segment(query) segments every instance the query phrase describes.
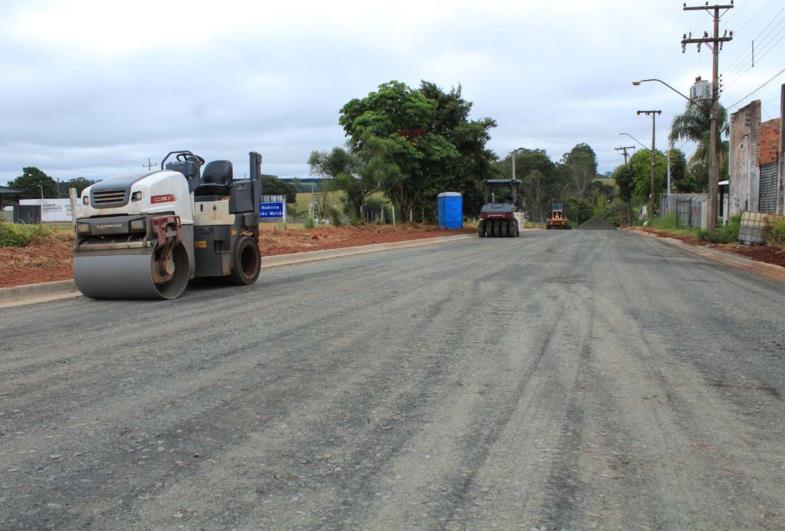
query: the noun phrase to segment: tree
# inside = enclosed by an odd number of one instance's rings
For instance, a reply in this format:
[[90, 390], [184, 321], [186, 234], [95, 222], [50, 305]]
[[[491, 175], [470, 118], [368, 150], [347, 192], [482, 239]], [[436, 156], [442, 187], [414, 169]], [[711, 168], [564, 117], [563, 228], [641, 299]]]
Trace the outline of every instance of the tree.
[[77, 177], [64, 182], [58, 182], [58, 196], [68, 197], [68, 190], [71, 188], [75, 188], [78, 196], [80, 195], [84, 189], [96, 183], [97, 181], [88, 179], [84, 177]]
[[636, 173], [634, 168], [629, 164], [624, 164], [617, 167], [612, 174], [612, 177], [616, 183], [619, 191], [619, 196], [624, 202], [629, 203], [632, 198], [634, 190]]
[[562, 162], [570, 181], [572, 196], [579, 198], [584, 198], [588, 196], [590, 183], [595, 179], [597, 172], [597, 158], [595, 152], [588, 144], [582, 143], [573, 147], [571, 151], [563, 156]]
[[265, 195], [282, 195], [286, 197], [286, 203], [296, 203], [296, 190], [294, 186], [280, 179], [276, 176], [263, 174], [261, 177], [262, 185], [262, 193]]
[[[533, 219], [543, 221], [549, 212], [552, 201], [563, 199], [564, 174], [558, 170], [557, 165], [549, 158], [544, 150], [523, 148], [515, 152], [516, 170], [516, 177], [520, 179], [523, 184], [521, 188], [528, 211], [532, 214]], [[497, 164], [497, 168], [502, 175], [508, 178], [512, 177], [512, 156], [511, 154]]]
[[397, 167], [385, 160], [384, 152], [373, 149], [375, 140], [369, 138], [359, 156], [340, 148], [334, 148], [332, 152], [318, 151], [312, 151], [308, 161], [312, 173], [334, 178], [334, 186], [345, 193], [347, 202], [351, 205], [353, 220], [362, 220], [362, 206], [368, 197], [379, 188], [382, 181], [392, 173], [397, 172]]
[[[651, 178], [651, 153], [649, 149], [637, 151], [630, 159], [629, 164], [634, 172], [632, 189], [634, 198], [641, 203], [645, 203], [650, 195], [651, 188], [650, 184]], [[655, 196], [654, 201], [657, 205], [659, 195], [665, 188], [667, 162], [665, 155], [657, 149], [655, 157]]]
[[341, 109], [339, 122], [348, 137], [349, 152], [368, 162], [375, 156], [381, 157], [386, 167], [379, 185], [405, 217], [416, 207], [432, 208], [437, 193], [450, 189], [464, 191], [466, 205], [470, 210], [473, 204], [480, 202], [480, 181], [491, 174], [494, 155], [484, 147], [490, 138], [489, 129], [496, 126], [492, 119], [468, 120], [472, 104], [462, 98], [460, 86], [446, 93], [434, 84], [424, 81], [417, 90], [397, 81], [389, 81], [364, 98], [351, 100]]
[[576, 198], [570, 198], [567, 202], [565, 210], [565, 213], [567, 217], [573, 224], [578, 225], [591, 218], [593, 214], [592, 206], [590, 202], [584, 199]]
[[52, 198], [58, 195], [57, 182], [37, 167], [23, 167], [23, 174], [14, 180], [9, 182], [9, 187], [21, 191], [23, 198], [41, 198], [42, 196]]
[[[689, 140], [697, 143], [696, 149], [687, 164], [693, 171], [692, 176], [698, 182], [702, 189], [705, 189], [708, 182], [708, 171], [710, 148], [711, 108], [709, 104], [696, 104], [689, 101], [684, 112], [674, 117], [669, 137], [671, 142], [682, 140]], [[718, 138], [718, 148], [720, 156], [720, 172], [721, 178], [727, 178], [728, 164], [727, 148], [723, 145], [728, 143], [719, 141], [720, 136], [727, 133], [729, 129], [726, 109], [718, 103], [718, 126], [720, 134]]]

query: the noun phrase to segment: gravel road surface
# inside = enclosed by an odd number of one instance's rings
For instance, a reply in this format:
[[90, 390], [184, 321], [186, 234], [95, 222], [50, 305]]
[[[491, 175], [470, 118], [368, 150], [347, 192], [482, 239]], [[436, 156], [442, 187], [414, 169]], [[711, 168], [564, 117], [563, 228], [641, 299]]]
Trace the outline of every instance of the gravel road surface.
[[71, 300], [0, 310], [0, 528], [198, 529], [265, 528], [328, 528], [753, 529], [785, 529], [785, 286], [699, 258], [655, 240], [620, 231], [536, 232], [514, 239], [477, 239], [266, 270], [253, 288], [194, 288], [177, 301], [135, 302]]

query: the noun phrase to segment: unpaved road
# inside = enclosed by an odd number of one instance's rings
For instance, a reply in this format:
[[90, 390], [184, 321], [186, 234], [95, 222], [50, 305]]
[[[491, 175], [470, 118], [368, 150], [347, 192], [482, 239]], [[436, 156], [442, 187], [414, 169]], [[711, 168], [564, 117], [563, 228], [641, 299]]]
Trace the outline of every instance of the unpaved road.
[[435, 246], [353, 257], [267, 271], [253, 288], [191, 289], [183, 299], [167, 302], [99, 302], [77, 299], [0, 311], [0, 528], [436, 528], [785, 529], [785, 286], [707, 261], [648, 238], [617, 231], [539, 232], [516, 239], [475, 239]]

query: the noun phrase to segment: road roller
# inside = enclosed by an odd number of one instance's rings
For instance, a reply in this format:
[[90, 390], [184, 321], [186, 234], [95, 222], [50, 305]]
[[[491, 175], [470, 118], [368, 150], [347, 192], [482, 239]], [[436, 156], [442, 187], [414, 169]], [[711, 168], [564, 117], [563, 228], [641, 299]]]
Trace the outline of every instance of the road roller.
[[161, 163], [160, 169], [139, 175], [107, 178], [82, 191], [76, 222], [73, 270], [75, 283], [83, 294], [94, 299], [175, 299], [183, 293], [191, 280], [199, 278], [213, 278], [239, 285], [255, 283], [260, 271], [261, 257], [258, 242], [258, 208], [261, 192], [261, 154], [250, 152], [249, 179], [234, 179], [232, 162], [218, 159], [205, 164], [204, 159], [188, 150], [169, 152]]
[[519, 192], [520, 181], [516, 179], [487, 179], [483, 181], [484, 185], [485, 202], [480, 210], [480, 221], [478, 227], [478, 237], [517, 237], [524, 230], [525, 216], [523, 205], [523, 199]]

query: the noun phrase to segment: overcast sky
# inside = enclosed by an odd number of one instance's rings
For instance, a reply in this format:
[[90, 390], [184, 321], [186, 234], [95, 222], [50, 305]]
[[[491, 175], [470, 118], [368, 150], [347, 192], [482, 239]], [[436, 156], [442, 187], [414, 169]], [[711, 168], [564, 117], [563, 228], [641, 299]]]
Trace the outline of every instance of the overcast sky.
[[[633, 88], [632, 79], [652, 77], [664, 79], [686, 93], [697, 74], [710, 79], [711, 54], [705, 47], [699, 55], [693, 45], [682, 55], [680, 41], [682, 32], [710, 30], [710, 20], [703, 12], [682, 12], [682, 0], [494, 1], [299, 2], [173, 1], [28, 1], [0, 0], [0, 183], [17, 177], [23, 166], [34, 165], [60, 180], [78, 176], [93, 178], [138, 172], [149, 156], [154, 162], [173, 149], [190, 149], [209, 159], [230, 158], [239, 174], [247, 171], [247, 152], [254, 149], [264, 154], [263, 172], [286, 176], [308, 176], [307, 157], [311, 150], [331, 148], [345, 141], [337, 121], [339, 108], [351, 98], [364, 96], [379, 84], [394, 79], [416, 86], [423, 78], [446, 88], [462, 84], [465, 97], [474, 103], [473, 117], [492, 117], [498, 122], [490, 146], [500, 157], [517, 147], [542, 148], [556, 161], [576, 143], [587, 142], [597, 151], [601, 171], [609, 171], [623, 160], [613, 147], [633, 144], [617, 133], [626, 131], [648, 145], [651, 121], [634, 113], [638, 109], [663, 109], [657, 141], [664, 146], [668, 124], [685, 102], [657, 83]], [[731, 67], [722, 101], [730, 106], [784, 67], [785, 8], [780, 0], [741, 0], [723, 19], [722, 27], [736, 30], [736, 40], [726, 45], [721, 57], [721, 71]], [[764, 119], [779, 116], [779, 88], [783, 75], [756, 94], [764, 103]], [[754, 69], [749, 68], [748, 51], [754, 37], [759, 56]]]

